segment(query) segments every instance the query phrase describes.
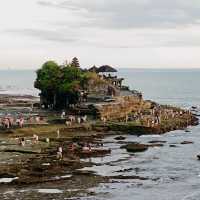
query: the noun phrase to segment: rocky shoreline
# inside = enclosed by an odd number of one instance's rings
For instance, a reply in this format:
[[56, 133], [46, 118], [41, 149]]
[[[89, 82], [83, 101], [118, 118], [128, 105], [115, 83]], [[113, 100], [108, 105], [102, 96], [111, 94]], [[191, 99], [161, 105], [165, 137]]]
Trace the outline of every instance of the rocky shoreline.
[[[27, 124], [22, 128], [13, 127], [6, 129], [1, 128], [0, 133], [1, 137], [0, 142], [0, 150], [1, 154], [0, 161], [0, 178], [1, 192], [5, 193], [9, 190], [12, 191], [14, 187], [25, 191], [28, 186], [34, 186], [34, 188], [41, 188], [44, 186], [51, 188], [52, 185], [57, 184], [60, 188], [64, 188], [65, 192], [59, 195], [59, 197], [54, 194], [41, 194], [42, 199], [50, 199], [54, 197], [57, 199], [70, 198], [78, 196], [96, 195], [87, 189], [100, 185], [100, 183], [109, 182], [122, 179], [132, 179], [145, 180], [149, 177], [131, 176], [100, 176], [91, 171], [83, 170], [85, 168], [94, 166], [98, 164], [84, 158], [101, 157], [110, 156], [110, 150], [103, 148], [102, 139], [108, 136], [112, 135], [116, 136], [116, 142], [120, 143], [122, 148], [124, 148], [129, 152], [135, 153], [136, 152], [145, 151], [149, 148], [157, 146], [162, 147], [165, 141], [149, 141], [149, 144], [143, 144], [133, 143], [122, 141], [126, 138], [122, 136], [129, 134], [136, 135], [162, 134], [174, 130], [185, 129], [190, 125], [194, 126], [198, 124], [198, 118], [191, 113], [180, 109], [177, 110], [182, 113], [173, 118], [166, 118], [160, 123], [153, 126], [148, 124], [144, 121], [140, 124], [130, 121], [125, 122], [116, 120], [103, 122], [99, 120], [89, 120], [85, 123], [67, 126], [64, 119], [60, 119], [56, 113], [45, 113], [48, 118], [45, 123], [39, 124]], [[95, 150], [89, 153], [85, 153], [81, 151], [70, 151], [68, 147], [72, 142], [79, 143], [91, 143]], [[37, 198], [34, 190], [24, 194], [21, 199], [32, 199]], [[22, 111], [22, 107], [12, 101], [6, 109], [11, 111], [15, 111], [15, 107]], [[63, 146], [63, 159], [58, 159], [56, 155], [59, 146]], [[26, 142], [26, 146], [20, 146], [16, 139], [21, 137], [25, 138]], [[31, 142], [33, 134], [37, 134], [39, 139], [36, 145]], [[35, 114], [40, 114], [44, 111], [31, 111]], [[10, 195], [8, 199], [15, 199], [15, 196]], [[30, 106], [29, 101], [26, 101], [26, 107]], [[56, 134], [59, 129], [59, 136]], [[48, 137], [49, 142], [45, 141]], [[182, 144], [187, 144], [186, 141]]]
[[[112, 124], [106, 124], [102, 125], [96, 124], [68, 127], [61, 124], [51, 124], [44, 126], [40, 125], [33, 127], [27, 127], [20, 129], [14, 129], [10, 130], [10, 133], [5, 133], [5, 131], [1, 131], [2, 139], [0, 146], [0, 150], [2, 155], [0, 160], [1, 164], [0, 182], [2, 188], [17, 187], [25, 188], [29, 185], [32, 185], [40, 187], [44, 184], [49, 185], [53, 184], [66, 185], [69, 192], [65, 192], [63, 196], [70, 198], [74, 196], [95, 195], [86, 190], [96, 186], [100, 183], [113, 181], [115, 179], [148, 179], [148, 177], [105, 177], [97, 175], [89, 171], [82, 171], [81, 169], [95, 165], [94, 163], [81, 160], [86, 157], [79, 152], [75, 153], [72, 153], [67, 150], [67, 145], [73, 141], [80, 142], [89, 142], [94, 145], [100, 143], [102, 138], [111, 135], [120, 135], [129, 133], [132, 130], [134, 130], [133, 126], [124, 128], [125, 124], [120, 130], [120, 124], [117, 127]], [[26, 137], [28, 141], [33, 133], [37, 133], [40, 138], [38, 144], [24, 147], [19, 147], [15, 140], [16, 137]], [[147, 134], [161, 134], [160, 129], [156, 132], [152, 131], [156, 129], [144, 127], [135, 127], [136, 133], [140, 135], [143, 133], [137, 131], [141, 129]], [[148, 146], [141, 144], [134, 145], [135, 150], [129, 150], [132, 152], [136, 152], [145, 150], [149, 147], [159, 145], [157, 144], [152, 144]], [[56, 148], [61, 145], [64, 147], [64, 157], [61, 161], [56, 158]], [[104, 152], [100, 151], [95, 153], [91, 153], [88, 157], [104, 156], [109, 155], [109, 152]], [[49, 145], [44, 141], [47, 136], [51, 139]], [[60, 137], [57, 139], [56, 130], [60, 129]], [[193, 118], [191, 125], [196, 125], [197, 119]], [[180, 127], [176, 126], [176, 128], [182, 129], [187, 127], [183, 123]], [[6, 180], [8, 179], [12, 180], [9, 182], [1, 182], [1, 180]], [[28, 198], [33, 198], [34, 194], [30, 193]], [[119, 142], [123, 140], [123, 138], [119, 138]], [[128, 152], [130, 147], [126, 147]], [[166, 130], [172, 130], [170, 128]], [[44, 199], [48, 199], [46, 196]]]

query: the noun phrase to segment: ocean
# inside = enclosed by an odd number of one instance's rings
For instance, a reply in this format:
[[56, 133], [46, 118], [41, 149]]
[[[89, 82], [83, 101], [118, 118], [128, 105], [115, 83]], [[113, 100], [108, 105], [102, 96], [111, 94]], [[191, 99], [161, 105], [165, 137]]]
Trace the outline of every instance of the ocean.
[[[122, 68], [118, 70], [117, 76], [125, 78], [124, 84], [129, 85], [131, 89], [138, 90], [142, 92], [145, 99], [149, 99], [165, 104], [171, 104], [183, 107], [188, 107], [194, 105], [198, 105], [200, 102], [200, 87], [199, 89], [200, 81], [200, 69], [142, 69], [124, 69]], [[0, 70], [0, 93], [13, 94], [30, 94], [36, 96], [39, 94], [39, 91], [33, 87], [34, 81], [36, 78], [36, 72], [32, 70]]]
[[120, 69], [119, 72], [120, 76], [125, 78], [125, 84], [130, 86], [132, 90], [133, 89], [140, 90], [143, 94], [145, 99], [149, 99], [154, 100], [160, 103], [167, 104], [171, 104], [183, 107], [187, 107], [200, 104], [200, 88], [198, 87], [200, 83], [200, 69], [179, 69], [181, 70], [175, 69]]
[[[103, 158], [92, 158], [92, 162], [99, 164], [86, 170], [92, 170], [96, 173], [101, 175], [108, 176], [120, 175], [125, 176], [135, 176], [146, 177], [148, 180], [138, 180], [134, 179], [126, 180], [116, 180], [110, 183], [102, 184], [95, 188], [90, 189], [98, 195], [90, 197], [81, 197], [82, 200], [143, 200], [200, 200], [200, 161], [197, 160], [196, 156], [200, 151], [200, 126], [195, 127], [189, 127], [189, 133], [182, 130], [175, 131], [162, 135], [154, 135], [137, 137], [128, 135], [126, 137], [126, 141], [137, 141], [143, 143], [153, 140], [159, 140], [166, 141], [163, 147], [157, 147], [151, 148], [146, 152], [134, 154], [127, 153], [124, 149], [120, 149], [120, 144], [116, 143], [113, 136], [104, 139], [107, 148], [111, 148], [112, 152], [111, 155]], [[200, 70], [192, 69], [177, 70], [165, 69], [119, 69], [118, 76], [125, 78], [125, 84], [130, 85], [130, 88], [142, 91], [144, 98], [153, 100], [163, 104], [169, 104], [187, 108], [200, 105]], [[0, 71], [0, 83], [1, 93], [30, 94], [37, 95], [38, 91], [33, 86], [35, 75], [34, 71], [9, 71]], [[194, 144], [181, 145], [182, 141], [193, 141]], [[59, 184], [51, 187], [59, 190]], [[169, 146], [173, 144], [176, 148]]]
[[31, 95], [38, 96], [39, 92], [38, 90], [34, 88], [34, 82], [36, 78], [36, 71], [30, 70], [0, 70], [0, 94], [13, 94], [22, 95], [26, 94]]

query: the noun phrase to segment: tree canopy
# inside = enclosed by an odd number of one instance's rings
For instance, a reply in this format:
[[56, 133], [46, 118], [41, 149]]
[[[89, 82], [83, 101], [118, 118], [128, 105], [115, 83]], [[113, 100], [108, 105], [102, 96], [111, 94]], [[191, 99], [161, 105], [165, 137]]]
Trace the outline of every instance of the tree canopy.
[[57, 108], [66, 107], [68, 104], [77, 102], [79, 97], [79, 91], [84, 88], [88, 78], [88, 76], [86, 72], [82, 72], [80, 68], [71, 64], [63, 67], [64, 66], [59, 66], [56, 62], [52, 61], [47, 61], [49, 62], [45, 62], [42, 66], [41, 69], [37, 70], [37, 77], [34, 86], [41, 91], [41, 97], [44, 101], [43, 102], [46, 107], [52, 106], [53, 108]]
[[55, 92], [58, 88], [58, 83], [60, 79], [61, 75], [61, 70], [57, 63], [56, 63], [53, 61], [49, 61], [45, 63], [44, 63], [42, 67], [42, 68], [37, 71], [37, 78], [35, 82], [35, 87], [41, 90], [42, 91], [44, 90], [53, 91]]
[[79, 61], [77, 57], [75, 57], [72, 59], [71, 66], [78, 68], [80, 68], [80, 66]]

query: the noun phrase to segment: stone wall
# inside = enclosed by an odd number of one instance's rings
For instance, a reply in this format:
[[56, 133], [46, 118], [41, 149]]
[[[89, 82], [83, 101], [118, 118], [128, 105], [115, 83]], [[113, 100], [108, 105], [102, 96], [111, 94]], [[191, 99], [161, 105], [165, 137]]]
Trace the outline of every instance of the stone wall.
[[117, 119], [124, 118], [130, 113], [134, 111], [138, 111], [142, 109], [144, 106], [147, 107], [151, 105], [145, 103], [145, 101], [141, 98], [137, 96], [121, 96], [115, 98], [116, 100], [115, 102], [95, 104], [96, 113], [98, 118], [102, 118], [103, 117], [109, 120], [112, 119]]

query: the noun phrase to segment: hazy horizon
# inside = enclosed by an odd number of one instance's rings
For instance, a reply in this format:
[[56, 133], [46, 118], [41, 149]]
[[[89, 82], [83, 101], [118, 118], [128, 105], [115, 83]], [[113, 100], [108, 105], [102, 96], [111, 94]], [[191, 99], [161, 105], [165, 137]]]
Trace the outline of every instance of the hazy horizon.
[[[141, 71], [145, 70], [146, 71], [166, 71], [164, 70], [169, 71], [169, 70], [176, 71], [200, 71], [200, 67], [198, 68], [180, 68], [176, 67], [178, 68], [173, 67], [169, 68], [171, 67], [153, 67], [155, 68], [151, 67], [145, 68], [129, 67], [117, 67], [114, 69], [121, 70], [128, 70]], [[0, 68], [0, 71], [32, 71], [36, 72], [41, 66], [40, 67], [33, 69], [35, 68], [28, 68], [30, 67], [24, 68]], [[82, 67], [82, 69], [89, 69], [89, 67]]]
[[115, 0], [106, 1], [100, 0], [19, 0], [17, 1], [5, 0], [0, 3], [0, 28], [1, 36], [0, 41], [1, 45], [0, 56], [0, 69], [6, 68], [25, 69], [38, 69], [46, 60], [54, 60], [60, 64], [66, 60], [70, 61], [75, 56], [79, 58], [81, 65], [89, 67], [95, 65], [99, 66], [104, 64], [108, 64], [118, 68], [122, 66], [126, 66], [126, 68], [191, 68], [200, 68], [200, 37], [199, 33], [200, 27], [200, 14], [199, 10], [200, 6], [200, 2], [193, 0], [170, 0], [166, 1], [160, 0], [123, 0], [125, 1]]

